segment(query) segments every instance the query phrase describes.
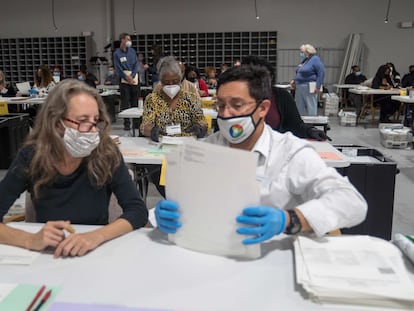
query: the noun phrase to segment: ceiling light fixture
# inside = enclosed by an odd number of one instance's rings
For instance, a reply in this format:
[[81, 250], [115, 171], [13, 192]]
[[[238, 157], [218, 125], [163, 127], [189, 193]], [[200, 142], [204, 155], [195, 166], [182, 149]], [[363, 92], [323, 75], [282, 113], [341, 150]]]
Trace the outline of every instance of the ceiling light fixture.
[[257, 5], [257, 0], [254, 0], [255, 13], [256, 19], [259, 19], [260, 18], [258, 14]]
[[388, 5], [385, 20], [384, 18], [384, 23], [388, 24], [387, 23], [389, 22], [388, 16], [389, 17], [390, 6], [391, 4], [391, 0], [388, 0]]
[[51, 0], [52, 4], [51, 2], [52, 10], [52, 20], [53, 26], [55, 31], [58, 31], [58, 27], [56, 26], [55, 19], [55, 5], [54, 5], [55, 3], [54, 2], [56, 1], [52, 0]]
[[133, 17], [132, 15], [133, 19], [133, 35], [137, 35], [135, 21], [135, 0], [132, 0], [132, 11]]

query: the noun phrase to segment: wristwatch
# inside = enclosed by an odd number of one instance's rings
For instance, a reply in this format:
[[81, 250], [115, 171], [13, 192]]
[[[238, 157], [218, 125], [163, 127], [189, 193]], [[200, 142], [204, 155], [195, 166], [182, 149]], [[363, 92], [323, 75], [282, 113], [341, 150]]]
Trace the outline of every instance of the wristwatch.
[[291, 235], [299, 233], [301, 230], [302, 226], [299, 218], [294, 210], [287, 210], [288, 213], [290, 217], [290, 222], [288, 226], [285, 231], [285, 233]]

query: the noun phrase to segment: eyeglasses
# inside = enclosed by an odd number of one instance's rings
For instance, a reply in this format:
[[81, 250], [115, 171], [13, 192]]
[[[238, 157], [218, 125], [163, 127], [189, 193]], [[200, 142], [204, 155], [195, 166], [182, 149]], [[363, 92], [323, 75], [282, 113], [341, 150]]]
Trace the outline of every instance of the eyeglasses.
[[98, 131], [103, 131], [107, 126], [108, 125], [106, 121], [101, 120], [97, 120], [99, 121], [95, 123], [87, 121], [78, 122], [67, 118], [63, 118], [64, 120], [72, 123], [77, 125], [77, 130], [80, 132], [90, 132], [94, 126], [97, 130]]
[[253, 101], [245, 102], [239, 99], [231, 99], [228, 104], [222, 101], [218, 100], [217, 100], [214, 106], [216, 111], [220, 113], [224, 112], [224, 111], [226, 107], [234, 112], [238, 113], [242, 112], [247, 105], [254, 103], [256, 104], [256, 101]]

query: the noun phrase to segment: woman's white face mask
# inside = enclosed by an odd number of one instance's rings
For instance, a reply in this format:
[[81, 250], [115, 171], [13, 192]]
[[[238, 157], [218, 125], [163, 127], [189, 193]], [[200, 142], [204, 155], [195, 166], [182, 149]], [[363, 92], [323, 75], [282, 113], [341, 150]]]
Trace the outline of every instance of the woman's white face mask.
[[94, 149], [98, 146], [100, 141], [99, 132], [79, 132], [78, 130], [68, 127], [66, 127], [62, 121], [65, 131], [63, 138], [66, 148], [71, 155], [76, 158], [80, 158], [89, 156]]
[[258, 124], [261, 122], [262, 118], [259, 119], [257, 123], [254, 122], [253, 115], [259, 105], [257, 105], [253, 112], [249, 114], [245, 115], [225, 118], [218, 116], [217, 121], [221, 134], [225, 137], [227, 141], [232, 144], [238, 144], [242, 143], [252, 136], [256, 129]]
[[164, 92], [164, 93], [172, 99], [178, 94], [181, 88], [180, 85], [166, 85], [162, 88]]

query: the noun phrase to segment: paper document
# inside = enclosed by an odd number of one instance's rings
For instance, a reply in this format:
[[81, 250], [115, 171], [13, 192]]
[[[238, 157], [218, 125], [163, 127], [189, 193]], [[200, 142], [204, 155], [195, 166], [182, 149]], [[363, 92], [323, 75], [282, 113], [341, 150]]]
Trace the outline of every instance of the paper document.
[[197, 141], [186, 141], [184, 145], [166, 156], [166, 190], [168, 199], [179, 203], [180, 209], [180, 220], [183, 225], [175, 234], [169, 235], [170, 240], [183, 247], [199, 251], [218, 255], [251, 258], [260, 257], [260, 245], [254, 245], [244, 246], [241, 241], [247, 237], [236, 233], [238, 225], [235, 219], [245, 207], [254, 206], [260, 203], [259, 185], [256, 179], [256, 172], [257, 154], [250, 152], [215, 145]]
[[[24, 284], [14, 284], [0, 283], [0, 310], [26, 310], [38, 292], [42, 285]], [[53, 301], [58, 294], [61, 289], [61, 286], [50, 286], [46, 284], [46, 289], [51, 291], [51, 295], [49, 299], [43, 305], [40, 310], [49, 310], [48, 307]], [[31, 310], [34, 310], [41, 300], [39, 299], [35, 305]]]
[[[316, 86], [316, 82], [309, 82], [309, 92], [311, 93], [315, 93]], [[321, 85], [320, 90], [321, 92], [323, 89]]]
[[28, 94], [30, 89], [31, 89], [30, 83], [28, 82], [23, 82], [21, 83], [16, 83], [16, 87], [18, 88], [19, 92], [24, 94]]
[[337, 236], [314, 239], [306, 237], [298, 237], [294, 244], [297, 282], [303, 286], [314, 300], [323, 303], [330, 303], [397, 307], [410, 309], [414, 307], [414, 284], [410, 279], [401, 257], [401, 252], [393, 244], [381, 239], [367, 236]]
[[[138, 75], [137, 73], [133, 79], [133, 85], [138, 85]], [[126, 76], [130, 76], [132, 72], [128, 70], [125, 70], [123, 71]], [[122, 78], [121, 81], [123, 83], [128, 83], [128, 81]]]
[[0, 245], [0, 264], [5, 265], [30, 265], [39, 255], [40, 257], [40, 252], [31, 251], [18, 247], [6, 245]]

